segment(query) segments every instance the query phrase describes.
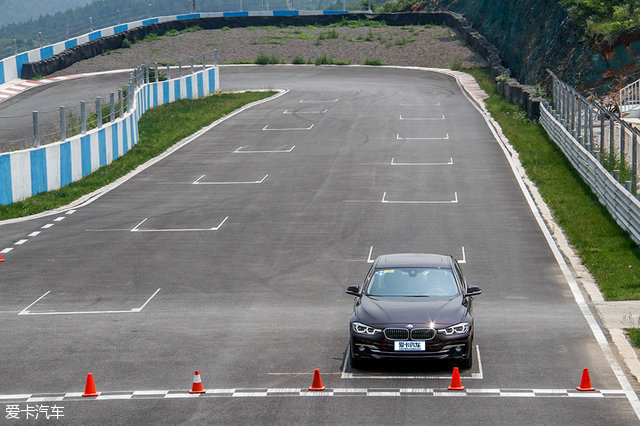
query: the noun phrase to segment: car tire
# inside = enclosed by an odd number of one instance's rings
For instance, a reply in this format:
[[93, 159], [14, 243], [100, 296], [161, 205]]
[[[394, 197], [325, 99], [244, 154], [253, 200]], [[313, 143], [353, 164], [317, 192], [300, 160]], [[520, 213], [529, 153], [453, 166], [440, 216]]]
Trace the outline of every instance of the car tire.
[[471, 341], [468, 346], [469, 348], [467, 353], [467, 357], [460, 360], [459, 363], [459, 367], [462, 369], [471, 369], [473, 365], [473, 348], [472, 341]]

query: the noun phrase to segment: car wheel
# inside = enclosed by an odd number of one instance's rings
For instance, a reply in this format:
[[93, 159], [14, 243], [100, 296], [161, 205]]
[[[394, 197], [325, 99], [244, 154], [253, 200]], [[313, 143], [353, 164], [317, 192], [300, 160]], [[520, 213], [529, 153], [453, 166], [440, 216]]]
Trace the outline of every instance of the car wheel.
[[472, 368], [473, 364], [473, 346], [471, 342], [470, 342], [468, 346], [469, 348], [467, 352], [467, 357], [460, 360], [459, 363], [460, 368], [464, 369], [468, 369]]

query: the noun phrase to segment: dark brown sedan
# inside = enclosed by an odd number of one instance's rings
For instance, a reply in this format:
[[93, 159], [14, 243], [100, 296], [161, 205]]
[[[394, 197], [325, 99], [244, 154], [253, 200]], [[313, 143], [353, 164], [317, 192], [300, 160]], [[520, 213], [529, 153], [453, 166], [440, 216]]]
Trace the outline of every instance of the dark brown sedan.
[[378, 257], [372, 265], [362, 285], [349, 286], [346, 292], [355, 296], [354, 311], [350, 320], [350, 361], [352, 366], [357, 368], [365, 359], [453, 359], [463, 368], [471, 368], [473, 361], [473, 329], [472, 304], [473, 297], [482, 293], [478, 287], [468, 286], [458, 263], [450, 256], [431, 254], [391, 254]]

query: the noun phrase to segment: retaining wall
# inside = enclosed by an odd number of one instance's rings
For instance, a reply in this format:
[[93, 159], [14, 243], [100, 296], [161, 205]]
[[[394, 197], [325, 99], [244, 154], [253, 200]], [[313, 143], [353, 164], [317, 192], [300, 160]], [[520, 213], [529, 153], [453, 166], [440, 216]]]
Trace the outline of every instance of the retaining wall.
[[[327, 10], [323, 11], [274, 10], [264, 12], [260, 11], [250, 12], [246, 11], [236, 12], [215, 12], [165, 16], [145, 19], [117, 25], [107, 28], [98, 30], [73, 38], [9, 57], [0, 61], [0, 84], [19, 78], [32, 78], [36, 75], [33, 70], [23, 76], [23, 65], [30, 63], [35, 63], [49, 59], [69, 49], [73, 49], [76, 54], [72, 54], [67, 60], [74, 59], [67, 66], [76, 61], [89, 58], [101, 53], [105, 50], [119, 48], [122, 41], [128, 31], [153, 25], [175, 21], [184, 21], [202, 18], [229, 18], [229, 22], [221, 25], [236, 26], [235, 22], [244, 18], [245, 22], [237, 26], [251, 25], [245, 20], [249, 17], [291, 17], [312, 15], [318, 17], [356, 13], [364, 13], [359, 11]], [[76, 47], [107, 38], [107, 42], [94, 43], [90, 49], [76, 49]], [[174, 24], [172, 28], [182, 29], [187, 26], [198, 24], [192, 23]], [[140, 32], [143, 36], [152, 31]], [[102, 50], [98, 49], [103, 45], [108, 47]], [[93, 51], [94, 55], [86, 56]]]
[[138, 122], [143, 113], [156, 106], [172, 102], [178, 99], [192, 99], [204, 97], [216, 91], [219, 87], [217, 68], [209, 68], [186, 76], [162, 82], [144, 84], [136, 89], [130, 111], [117, 120], [108, 123], [83, 135], [77, 135], [66, 140], [40, 147], [0, 155], [0, 205], [6, 205], [26, 199], [39, 193], [59, 189], [90, 174], [99, 168], [110, 163], [128, 152], [139, 141]]
[[540, 113], [540, 122], [551, 138], [563, 152], [583, 179], [591, 188], [619, 225], [629, 233], [631, 237], [636, 243], [640, 244], [640, 202], [619, 183], [611, 175], [589, 151], [578, 142], [556, 117], [558, 117], [548, 104], [542, 103]]

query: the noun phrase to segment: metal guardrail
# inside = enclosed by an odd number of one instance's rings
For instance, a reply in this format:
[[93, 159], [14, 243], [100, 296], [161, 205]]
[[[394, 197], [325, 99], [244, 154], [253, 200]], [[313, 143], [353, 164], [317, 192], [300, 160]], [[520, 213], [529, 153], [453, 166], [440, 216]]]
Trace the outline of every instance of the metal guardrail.
[[638, 150], [638, 142], [640, 138], [640, 131], [601, 106], [586, 99], [574, 89], [562, 81], [551, 71], [547, 70], [553, 79], [553, 105], [558, 119], [574, 138], [591, 153], [595, 161], [601, 163], [616, 180], [624, 178], [624, 185], [629, 192], [635, 194], [637, 188], [639, 167]]
[[[629, 233], [636, 243], [640, 245], [640, 200], [633, 196], [631, 189], [635, 187], [635, 167], [632, 182], [628, 181], [623, 185], [618, 181], [618, 177], [605, 168], [600, 159], [601, 150], [606, 149], [615, 155], [626, 152], [624, 135], [628, 132], [632, 132], [632, 161], [636, 164], [637, 138], [638, 132], [598, 105], [589, 102], [550, 72], [553, 77], [553, 108], [545, 101], [541, 106], [540, 122], [548, 134], [563, 152], [573, 166], [620, 226]], [[609, 130], [609, 146], [607, 142], [607, 130]]]
[[619, 91], [619, 104], [621, 113], [631, 111], [640, 110], [640, 80], [636, 80], [636, 81], [626, 86]]

